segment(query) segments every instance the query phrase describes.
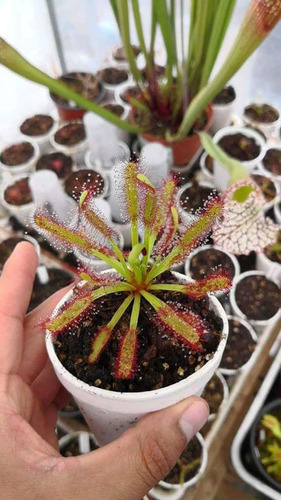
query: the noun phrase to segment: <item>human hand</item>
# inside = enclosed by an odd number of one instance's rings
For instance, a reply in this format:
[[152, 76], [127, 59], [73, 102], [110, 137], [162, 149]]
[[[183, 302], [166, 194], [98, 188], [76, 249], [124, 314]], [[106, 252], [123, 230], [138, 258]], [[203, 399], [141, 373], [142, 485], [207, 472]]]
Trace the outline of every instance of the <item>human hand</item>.
[[32, 244], [23, 242], [19, 244], [5, 265], [0, 281], [0, 438], [1, 446], [0, 463], [1, 497], [6, 500], [91, 500], [138, 500], [154, 485], [168, 473], [190, 439], [204, 424], [208, 416], [208, 405], [200, 398], [192, 397], [174, 406], [146, 416], [114, 442], [84, 456], [64, 458], [60, 455], [55, 430], [58, 408], [66, 404], [68, 396], [57, 379], [46, 353], [44, 335], [38, 325], [39, 321], [50, 314], [61, 297], [66, 293], [66, 288], [58, 292], [26, 316], [37, 265], [37, 255]]

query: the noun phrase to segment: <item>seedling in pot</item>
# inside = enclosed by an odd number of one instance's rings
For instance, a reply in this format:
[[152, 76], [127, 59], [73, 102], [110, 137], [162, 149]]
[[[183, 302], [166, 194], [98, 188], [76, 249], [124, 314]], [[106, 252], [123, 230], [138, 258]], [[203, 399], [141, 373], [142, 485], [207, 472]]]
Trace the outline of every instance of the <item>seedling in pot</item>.
[[[108, 303], [110, 308], [115, 307], [110, 320], [100, 324], [95, 335], [91, 339], [87, 359], [89, 365], [95, 365], [112, 342], [119, 345], [115, 361], [114, 379], [128, 380], [134, 378], [139, 360], [138, 356], [139, 320], [146, 310], [151, 320], [165, 330], [168, 343], [178, 342], [187, 353], [203, 354], [205, 338], [207, 333], [205, 319], [190, 306], [181, 304], [181, 297], [186, 297], [187, 303], [203, 299], [210, 293], [224, 292], [230, 288], [231, 282], [227, 275], [215, 273], [210, 277], [190, 283], [181, 283], [167, 273], [171, 267], [183, 261], [186, 257], [209, 233], [214, 223], [222, 213], [222, 200], [218, 197], [210, 198], [198, 215], [198, 220], [180, 234], [177, 230], [178, 226], [178, 214], [175, 207], [176, 183], [173, 178], [165, 180], [157, 191], [141, 170], [140, 165], [132, 162], [123, 166], [123, 175], [119, 174], [121, 179], [120, 196], [124, 196], [126, 215], [130, 218], [132, 245], [132, 251], [123, 254], [116, 245], [116, 230], [101, 214], [96, 208], [90, 188], [82, 193], [79, 205], [79, 223], [76, 229], [72, 229], [65, 224], [59, 224], [55, 216], [49, 216], [38, 210], [34, 217], [37, 230], [54, 237], [69, 250], [77, 248], [104, 261], [115, 271], [99, 275], [85, 269], [79, 276], [86, 282], [77, 286], [73, 297], [55, 316], [45, 322], [46, 328], [60, 339], [69, 331], [88, 318], [102, 303], [105, 310], [107, 295], [113, 295], [115, 301]], [[143, 236], [141, 242], [138, 235], [141, 227]]]

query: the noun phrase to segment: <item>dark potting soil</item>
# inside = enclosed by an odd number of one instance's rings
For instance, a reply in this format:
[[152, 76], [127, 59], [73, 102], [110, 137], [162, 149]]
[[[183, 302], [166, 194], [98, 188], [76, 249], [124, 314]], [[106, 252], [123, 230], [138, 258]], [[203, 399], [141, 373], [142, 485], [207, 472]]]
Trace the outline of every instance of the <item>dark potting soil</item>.
[[54, 152], [49, 154], [45, 154], [40, 157], [36, 164], [36, 170], [40, 170], [45, 169], [51, 170], [56, 173], [59, 178], [64, 178], [71, 173], [73, 164], [72, 158], [69, 156], [61, 152]]
[[80, 170], [69, 175], [65, 181], [65, 190], [68, 195], [72, 197], [75, 201], [79, 201], [81, 195], [84, 190], [91, 188], [93, 195], [99, 196], [104, 190], [104, 182], [103, 178], [100, 173], [93, 170], [85, 169]]
[[17, 237], [12, 237], [5, 240], [0, 243], [0, 270], [2, 271], [3, 268], [5, 263], [8, 259], [12, 253], [17, 244], [21, 242], [22, 241], [27, 241], [23, 238]]
[[216, 414], [223, 400], [224, 394], [224, 388], [222, 383], [218, 376], [215, 373], [206, 386], [201, 396], [202, 398], [206, 400], [209, 406], [210, 410], [210, 414]]
[[265, 176], [258, 174], [251, 174], [251, 177], [255, 182], [261, 189], [266, 201], [269, 202], [273, 200], [276, 196], [277, 193], [275, 185], [271, 179]]
[[278, 233], [276, 243], [275, 243], [272, 245], [265, 248], [264, 251], [265, 255], [272, 261], [281, 264], [281, 230], [279, 230]]
[[6, 202], [12, 205], [19, 206], [27, 204], [32, 202], [33, 200], [31, 191], [29, 187], [28, 178], [23, 178], [14, 182], [14, 184], [8, 186], [5, 190], [4, 194], [4, 198]]
[[213, 158], [209, 155], [207, 155], [205, 161], [205, 167], [210, 171], [208, 172], [213, 173], [214, 169], [214, 162]]
[[251, 104], [245, 108], [245, 115], [251, 120], [260, 123], [271, 123], [276, 121], [279, 117], [279, 112], [273, 107], [269, 105], [265, 104], [258, 105], [256, 104]]
[[214, 271], [218, 271], [223, 273], [227, 273], [232, 280], [234, 278], [235, 270], [233, 263], [227, 254], [217, 249], [211, 248], [209, 249], [204, 249], [202, 250], [192, 257], [190, 264], [190, 273], [192, 278], [198, 280], [212, 275]]
[[28, 310], [30, 311], [39, 305], [54, 293], [64, 287], [70, 284], [73, 280], [73, 276], [67, 271], [55, 268], [48, 268], [49, 281], [45, 284], [41, 284], [37, 276], [35, 278], [33, 289], [29, 306]]
[[247, 328], [237, 320], [229, 319], [229, 333], [227, 343], [225, 348], [220, 366], [220, 368], [231, 369], [238, 369], [244, 365], [250, 358], [256, 346], [256, 342], [252, 338]]
[[31, 159], [34, 154], [34, 149], [31, 143], [27, 142], [20, 142], [22, 143], [15, 144], [3, 150], [0, 158], [2, 163], [6, 165], [11, 167], [20, 165], [26, 162]]
[[227, 135], [221, 138], [218, 144], [226, 153], [235, 158], [241, 161], [249, 161], [256, 158], [260, 153], [261, 148], [260, 147], [253, 138], [248, 137], [241, 133], [236, 133], [234, 134]]
[[116, 103], [109, 103], [102, 106], [103, 108], [108, 110], [115, 114], [119, 117], [120, 117], [123, 115], [124, 111], [124, 107]]
[[124, 90], [120, 96], [123, 101], [129, 104], [130, 104], [131, 100], [131, 98], [137, 99], [139, 95], [139, 90], [137, 86], [130, 86], [132, 87], [128, 87], [125, 91]]
[[[72, 72], [61, 76], [57, 79], [64, 83], [74, 91], [86, 98], [92, 101], [96, 101], [99, 99], [102, 89], [101, 84], [96, 76], [92, 74], [83, 72]], [[61, 97], [55, 94], [51, 93], [52, 97], [57, 104], [66, 107], [73, 108], [68, 100]]]
[[277, 312], [281, 305], [281, 295], [279, 287], [273, 282], [262, 275], [251, 275], [253, 276], [248, 276], [241, 280], [237, 285], [235, 293], [235, 298], [238, 306], [248, 319], [257, 320], [266, 320], [274, 316]]
[[59, 129], [55, 134], [55, 142], [62, 145], [71, 146], [76, 144], [82, 141], [86, 138], [86, 134], [85, 129], [83, 123], [78, 122], [74, 122], [66, 125]]
[[128, 75], [127, 71], [117, 68], [112, 67], [108, 68], [105, 68], [101, 70], [97, 73], [97, 75], [104, 83], [112, 85], [117, 85], [122, 83], [128, 80], [129, 75]]
[[188, 444], [178, 460], [177, 463], [169, 473], [163, 480], [168, 483], [175, 484], [181, 484], [181, 471], [182, 467], [188, 466], [190, 463], [190, 468], [186, 469], [183, 483], [191, 479], [198, 473], [201, 463], [202, 447], [200, 443], [195, 436]]
[[253, 251], [248, 254], [250, 255], [236, 255], [236, 257], [238, 260], [240, 267], [240, 272], [242, 273], [248, 271], [257, 269], [256, 268], [256, 255], [254, 251]]
[[213, 100], [213, 104], [223, 105], [232, 102], [236, 98], [236, 94], [234, 88], [231, 86], [225, 86], [221, 91]]
[[24, 134], [30, 136], [40, 136], [46, 134], [52, 127], [54, 123], [54, 121], [52, 117], [48, 115], [38, 114], [37, 114], [25, 120], [20, 127], [20, 131]]
[[[116, 48], [113, 53], [113, 57], [118, 61], [123, 61], [127, 60], [126, 53], [123, 46], [119, 46], [121, 47]], [[141, 51], [139, 47], [135, 45], [131, 45], [131, 47], [136, 58], [140, 53]]]
[[[82, 454], [80, 450], [79, 437], [75, 436], [76, 437], [72, 437], [68, 444], [65, 445], [60, 447], [60, 452], [62, 456], [69, 457], [74, 456], [78, 456]], [[95, 450], [99, 447], [95, 444], [93, 436], [92, 437], [89, 433], [89, 437], [90, 451], [94, 451]]]
[[181, 195], [180, 200], [180, 204], [183, 209], [188, 212], [197, 210], [200, 208], [202, 208], [207, 199], [212, 195], [216, 194], [215, 189], [200, 185], [196, 180], [192, 180], [192, 185], [185, 190]]
[[267, 151], [263, 159], [263, 163], [265, 168], [275, 175], [281, 175], [281, 150], [272, 148], [268, 150]]
[[[115, 328], [107, 349], [100, 357], [97, 363], [89, 364], [87, 360], [93, 339], [99, 326], [107, 324], [124, 299], [125, 293], [110, 295], [96, 301], [96, 312], [91, 309], [86, 317], [77, 325], [73, 326], [68, 330], [57, 335], [54, 340], [55, 348], [58, 357], [67, 370], [81, 380], [91, 385], [109, 390], [124, 392], [138, 392], [161, 388], [182, 380], [203, 366], [213, 355], [221, 338], [222, 326], [222, 321], [214, 312], [209, 309], [209, 297], [196, 301], [181, 294], [168, 292], [160, 292], [156, 295], [166, 302], [171, 302], [198, 313], [204, 321], [206, 332], [202, 341], [203, 352], [194, 352], [173, 335], [162, 325], [156, 324], [155, 315], [148, 303], [143, 301], [138, 326], [138, 340], [137, 367], [134, 378], [130, 380], [124, 380], [116, 379], [114, 374], [116, 360], [118, 356], [120, 341], [130, 322], [130, 311], [126, 312]], [[168, 272], [161, 276], [161, 280], [172, 283], [178, 281]]]

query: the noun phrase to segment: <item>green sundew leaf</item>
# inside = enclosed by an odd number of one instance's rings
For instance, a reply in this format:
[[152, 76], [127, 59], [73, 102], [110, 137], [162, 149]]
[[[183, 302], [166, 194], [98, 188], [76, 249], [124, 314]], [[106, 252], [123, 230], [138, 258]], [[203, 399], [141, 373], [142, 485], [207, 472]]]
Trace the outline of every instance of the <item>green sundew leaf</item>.
[[137, 179], [145, 184], [146, 184], [155, 191], [155, 189], [151, 182], [149, 180], [144, 174], [140, 173], [138, 174], [137, 175]]
[[247, 199], [250, 193], [256, 190], [251, 186], [242, 186], [236, 190], [233, 194], [232, 199], [240, 203], [244, 203]]
[[140, 244], [135, 245], [133, 249], [131, 251], [128, 258], [128, 262], [130, 265], [134, 265], [139, 258], [140, 253], [141, 253], [144, 248], [144, 244], [142, 243], [138, 243]]

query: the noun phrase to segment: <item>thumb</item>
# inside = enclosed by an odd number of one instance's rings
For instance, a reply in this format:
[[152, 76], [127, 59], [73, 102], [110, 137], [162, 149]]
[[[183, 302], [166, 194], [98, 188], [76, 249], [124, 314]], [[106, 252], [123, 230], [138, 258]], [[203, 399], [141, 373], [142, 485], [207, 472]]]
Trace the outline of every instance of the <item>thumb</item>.
[[[71, 482], [75, 479], [80, 491], [84, 493], [83, 499], [98, 498], [105, 500], [138, 500], [166, 475], [173, 467], [186, 445], [207, 420], [209, 412], [207, 403], [199, 397], [191, 397], [174, 406], [149, 414], [141, 419], [134, 428], [130, 429], [114, 442], [92, 453], [77, 458], [70, 475]], [[81, 498], [74, 491], [72, 483], [70, 498]]]

